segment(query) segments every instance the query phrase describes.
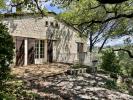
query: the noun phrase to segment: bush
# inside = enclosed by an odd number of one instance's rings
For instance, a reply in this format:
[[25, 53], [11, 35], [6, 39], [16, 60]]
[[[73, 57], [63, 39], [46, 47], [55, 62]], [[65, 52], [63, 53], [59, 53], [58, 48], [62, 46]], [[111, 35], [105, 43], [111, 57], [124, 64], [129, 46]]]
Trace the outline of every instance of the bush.
[[119, 87], [118, 88], [120, 92], [124, 92], [128, 91], [128, 87], [126, 83], [121, 83]]
[[109, 89], [117, 89], [117, 85], [115, 81], [113, 80], [107, 80], [105, 84], [105, 87]]
[[112, 73], [120, 73], [120, 68], [117, 58], [115, 54], [112, 50], [106, 50], [105, 52], [104, 50], [102, 57], [102, 61], [101, 68], [106, 71], [108, 71]]
[[13, 95], [11, 94], [13, 93], [9, 93], [6, 91], [10, 88], [6, 86], [6, 82], [10, 79], [10, 69], [9, 65], [12, 63], [13, 56], [13, 52], [14, 46], [13, 39], [11, 35], [9, 35], [8, 28], [4, 25], [1, 23], [0, 24], [0, 100], [15, 100]]
[[1, 23], [0, 24], [0, 80], [1, 86], [3, 82], [8, 79], [9, 73], [10, 75], [10, 70], [9, 65], [11, 64], [13, 57], [13, 52], [14, 46], [13, 39], [11, 35], [9, 35], [8, 30], [8, 28], [4, 25]]
[[0, 100], [16, 100], [16, 97], [12, 95], [9, 93], [9, 94], [4, 92], [0, 92]]
[[[133, 77], [133, 59], [129, 57], [128, 53], [123, 51], [119, 51], [118, 53], [119, 61], [119, 65], [121, 66], [122, 74], [129, 77]], [[131, 47], [127, 46], [125, 47], [123, 47], [123, 49], [128, 50], [130, 50], [132, 53], [133, 54], [132, 50], [133, 51], [132, 45]]]

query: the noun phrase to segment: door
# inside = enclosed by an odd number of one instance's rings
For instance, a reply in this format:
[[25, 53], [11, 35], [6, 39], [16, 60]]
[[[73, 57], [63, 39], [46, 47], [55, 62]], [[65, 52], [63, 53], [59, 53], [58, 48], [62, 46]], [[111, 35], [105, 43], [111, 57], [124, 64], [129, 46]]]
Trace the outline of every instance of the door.
[[24, 38], [22, 37], [16, 37], [16, 66], [22, 66], [24, 63]]
[[35, 64], [43, 64], [45, 60], [44, 57], [44, 46], [45, 48], [44, 44], [44, 40], [35, 40]]
[[48, 62], [52, 63], [53, 61], [53, 41], [52, 40], [48, 40], [48, 42], [47, 49], [48, 47], [47, 54]]

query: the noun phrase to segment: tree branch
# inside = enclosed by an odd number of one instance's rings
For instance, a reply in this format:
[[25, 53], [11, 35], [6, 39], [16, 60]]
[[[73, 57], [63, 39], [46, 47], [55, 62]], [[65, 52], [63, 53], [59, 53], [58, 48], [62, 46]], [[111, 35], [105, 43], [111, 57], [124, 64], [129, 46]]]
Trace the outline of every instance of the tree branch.
[[124, 49], [116, 49], [112, 51], [123, 51], [127, 52], [130, 58], [133, 58], [133, 53], [132, 55], [131, 51]]
[[78, 26], [81, 26], [85, 24], [88, 24], [88, 27], [92, 26], [92, 25], [97, 23], [102, 24], [110, 21], [115, 19], [124, 18], [122, 17], [127, 18], [133, 18], [133, 12], [130, 14], [120, 14], [116, 16], [108, 18], [107, 19], [102, 21], [103, 20], [92, 20], [88, 22], [84, 22], [79, 24]]
[[115, 4], [122, 3], [126, 1], [129, 1], [127, 0], [96, 0], [98, 1], [102, 4]]
[[15, 7], [20, 6], [25, 3], [23, 2], [22, 2], [15, 4], [11, 4], [11, 7]]
[[43, 10], [39, 7], [38, 2], [38, 0], [34, 0], [34, 1], [36, 4], [37, 8], [40, 12], [43, 18], [44, 14]]

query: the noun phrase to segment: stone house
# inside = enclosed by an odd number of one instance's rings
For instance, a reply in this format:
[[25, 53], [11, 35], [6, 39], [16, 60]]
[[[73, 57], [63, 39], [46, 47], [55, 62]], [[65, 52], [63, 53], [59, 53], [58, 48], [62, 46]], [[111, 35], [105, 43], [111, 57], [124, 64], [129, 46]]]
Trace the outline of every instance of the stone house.
[[56, 15], [53, 13], [49, 13], [48, 16], [42, 17], [39, 15], [33, 15], [33, 13], [30, 13], [26, 14], [4, 14], [4, 18], [3, 18], [2, 22], [8, 26], [9, 30], [9, 32], [13, 37], [15, 45], [15, 52], [14, 59], [13, 61], [15, 65], [20, 66], [32, 64], [41, 64], [49, 62], [51, 63], [54, 62], [73, 63], [77, 62], [79, 63], [83, 63], [84, 65], [86, 59], [85, 56], [87, 53], [87, 42], [86, 40], [79, 37], [78, 35], [78, 31], [77, 31], [65, 23], [63, 22], [58, 21], [55, 17]]

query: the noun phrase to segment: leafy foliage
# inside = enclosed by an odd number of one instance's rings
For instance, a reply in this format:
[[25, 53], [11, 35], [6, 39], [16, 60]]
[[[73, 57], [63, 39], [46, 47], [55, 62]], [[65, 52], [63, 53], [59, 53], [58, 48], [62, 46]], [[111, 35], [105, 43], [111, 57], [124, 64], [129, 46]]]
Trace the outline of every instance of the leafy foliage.
[[14, 46], [13, 39], [11, 35], [9, 35], [8, 28], [4, 25], [1, 23], [0, 24], [0, 87], [1, 89], [5, 81], [6, 82], [8, 79], [10, 74], [10, 70], [9, 66], [12, 62], [14, 51], [13, 52]]
[[5, 8], [5, 0], [0, 0], [0, 8]]
[[[132, 69], [133, 71], [133, 59], [130, 58], [126, 52], [120, 51], [118, 52], [119, 62], [120, 60], [119, 64], [121, 67], [122, 68], [122, 72], [123, 74], [128, 76], [132, 76], [133, 72]], [[131, 50], [132, 50], [132, 47], [125, 47], [126, 49]]]
[[[131, 76], [132, 78], [133, 70], [132, 72], [133, 68], [133, 59], [130, 58], [127, 52], [122, 51], [118, 51], [119, 65], [121, 66], [122, 72], [124, 75]], [[131, 51], [132, 54], [133, 52], [132, 53], [133, 47], [131, 41], [131, 39], [130, 38], [126, 38], [124, 41], [125, 46], [122, 47], [123, 49]]]
[[113, 50], [106, 50], [105, 52], [104, 50], [102, 57], [102, 61], [101, 68], [105, 70], [105, 71], [109, 71], [111, 73], [120, 73], [120, 69], [121, 69], [118, 63], [118, 58], [117, 60], [116, 56], [114, 52], [111, 51]]
[[[128, 31], [129, 27], [127, 27], [129, 23], [129, 19], [124, 17], [121, 17], [119, 18], [119, 15], [125, 14], [129, 14], [130, 11], [132, 13], [133, 6], [129, 5], [131, 2], [131, 0], [126, 1], [128, 2], [123, 2], [119, 4], [102, 4], [97, 1], [99, 0], [79, 0], [81, 1], [73, 0], [72, 2], [69, 6], [65, 7], [63, 7], [65, 5], [69, 3], [67, 2], [65, 2], [62, 4], [58, 2], [62, 0], [52, 0], [55, 1], [59, 1], [55, 3], [64, 8], [64, 12], [59, 15], [59, 19], [64, 21], [67, 23], [68, 23], [79, 31], [79, 36], [89, 38], [90, 42], [89, 46], [90, 48], [90, 52], [91, 52], [94, 45], [98, 42], [102, 42], [104, 43], [100, 46], [103, 47], [106, 42], [108, 38], [118, 38], [118, 36], [122, 36], [128, 33]], [[113, 26], [112, 28], [112, 24], [114, 24]], [[115, 17], [117, 17], [118, 15], [118, 18]], [[130, 6], [127, 6], [128, 5]]]
[[115, 81], [113, 80], [107, 80], [105, 83], [105, 87], [109, 89], [117, 89], [117, 85]]

